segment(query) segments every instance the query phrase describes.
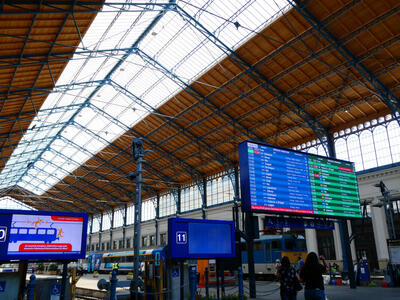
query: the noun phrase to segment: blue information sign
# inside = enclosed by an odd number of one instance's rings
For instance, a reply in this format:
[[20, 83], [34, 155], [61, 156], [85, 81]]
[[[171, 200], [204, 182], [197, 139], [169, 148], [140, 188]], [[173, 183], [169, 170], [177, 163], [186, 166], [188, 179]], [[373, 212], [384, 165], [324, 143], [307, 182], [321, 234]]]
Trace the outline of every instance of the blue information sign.
[[174, 218], [168, 219], [168, 255], [172, 258], [206, 258], [229, 257], [233, 257], [236, 255], [235, 250], [234, 227], [234, 223], [231, 221], [209, 220]]
[[357, 181], [353, 163], [349, 162], [301, 152], [251, 141], [246, 141], [239, 144], [239, 158], [242, 205], [244, 211], [268, 212], [324, 216], [349, 218], [354, 217], [361, 218], [361, 213]]
[[87, 214], [83, 213], [54, 212], [44, 211], [9, 210], [0, 210], [0, 261], [21, 260], [38, 260], [59, 259], [63, 260], [85, 258], [87, 231]]
[[285, 227], [288, 228], [313, 229], [330, 230], [334, 230], [334, 223], [331, 221], [319, 219], [313, 219], [295, 218], [291, 218], [272, 216], [265, 216], [265, 227], [270, 227], [281, 228]]

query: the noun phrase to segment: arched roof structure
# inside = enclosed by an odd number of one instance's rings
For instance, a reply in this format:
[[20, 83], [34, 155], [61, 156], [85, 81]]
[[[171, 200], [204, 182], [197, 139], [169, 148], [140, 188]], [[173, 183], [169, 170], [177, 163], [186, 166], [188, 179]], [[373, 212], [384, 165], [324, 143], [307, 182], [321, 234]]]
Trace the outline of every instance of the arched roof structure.
[[237, 144], [244, 140], [256, 140], [291, 148], [316, 139], [324, 144], [333, 133], [388, 114], [398, 119], [400, 108], [399, 69], [400, 5], [396, 0], [334, 1], [325, 0], [317, 1], [259, 1], [208, 1], [195, 5], [189, 1], [158, 1], [151, 3], [76, 1], [69, 5], [70, 1], [44, 1], [42, 5], [2, 5], [0, 16], [0, 38], [10, 51], [2, 50], [0, 60], [2, 107], [0, 129], [2, 136], [0, 186], [3, 194], [27, 201], [34, 207], [61, 210], [100, 212], [130, 202], [136, 185], [127, 177], [137, 168], [130, 151], [133, 137], [142, 138], [147, 151], [144, 176], [145, 180], [143, 197], [147, 198], [188, 184], [201, 182], [207, 176], [234, 169], [238, 165]]

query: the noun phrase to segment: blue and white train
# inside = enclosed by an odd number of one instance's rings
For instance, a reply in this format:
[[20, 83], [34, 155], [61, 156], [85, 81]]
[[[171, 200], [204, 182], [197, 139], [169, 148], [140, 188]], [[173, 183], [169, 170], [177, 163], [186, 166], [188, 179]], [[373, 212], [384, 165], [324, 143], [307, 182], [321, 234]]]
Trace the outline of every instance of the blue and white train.
[[[112, 267], [114, 263], [118, 263], [119, 272], [133, 272], [133, 263], [134, 251], [122, 251], [120, 252], [99, 253], [95, 252], [88, 254], [87, 259], [87, 271], [91, 272], [98, 271], [99, 273], [112, 271]], [[166, 257], [165, 248], [163, 248], [144, 250], [140, 250], [139, 254], [140, 256], [140, 261], [142, 262], [146, 260], [152, 260], [166, 263], [165, 262]]]

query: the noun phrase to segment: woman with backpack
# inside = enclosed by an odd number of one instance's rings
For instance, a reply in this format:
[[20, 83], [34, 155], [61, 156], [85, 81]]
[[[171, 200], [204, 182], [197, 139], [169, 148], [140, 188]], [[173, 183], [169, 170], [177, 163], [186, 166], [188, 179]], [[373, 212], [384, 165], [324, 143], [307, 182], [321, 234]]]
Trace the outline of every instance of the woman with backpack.
[[277, 273], [277, 277], [280, 282], [280, 290], [281, 300], [296, 300], [297, 291], [299, 290], [299, 285], [295, 267], [291, 266], [289, 258], [285, 256], [282, 259], [281, 265]]

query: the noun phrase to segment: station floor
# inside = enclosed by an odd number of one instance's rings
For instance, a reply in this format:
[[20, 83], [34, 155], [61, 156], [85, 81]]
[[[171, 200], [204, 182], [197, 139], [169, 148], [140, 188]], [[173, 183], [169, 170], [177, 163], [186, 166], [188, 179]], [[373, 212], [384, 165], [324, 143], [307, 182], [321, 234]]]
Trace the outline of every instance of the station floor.
[[[325, 286], [327, 300], [400, 300], [400, 288], [365, 287], [357, 287], [356, 289], [352, 289], [348, 286], [329, 286]], [[279, 285], [277, 282], [263, 281], [257, 281], [257, 299], [274, 300], [280, 300]], [[109, 276], [107, 275], [101, 275], [97, 278], [93, 278], [92, 274], [83, 275], [78, 282], [77, 287], [93, 289], [97, 289], [97, 281], [102, 278], [108, 280]], [[237, 293], [237, 287], [232, 287], [226, 286], [226, 295]], [[304, 289], [297, 294], [297, 300], [304, 300]], [[245, 280], [245, 292], [248, 296], [248, 282]], [[119, 280], [126, 280], [126, 275], [119, 275]], [[209, 293], [216, 295], [216, 290], [211, 288]], [[205, 296], [205, 290], [200, 288], [200, 292]]]

